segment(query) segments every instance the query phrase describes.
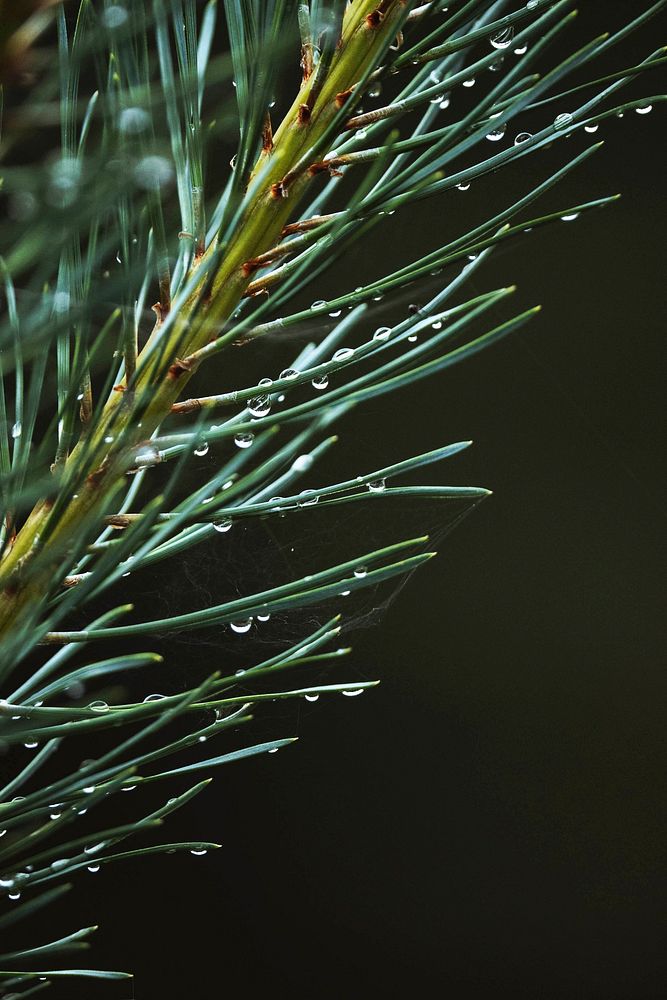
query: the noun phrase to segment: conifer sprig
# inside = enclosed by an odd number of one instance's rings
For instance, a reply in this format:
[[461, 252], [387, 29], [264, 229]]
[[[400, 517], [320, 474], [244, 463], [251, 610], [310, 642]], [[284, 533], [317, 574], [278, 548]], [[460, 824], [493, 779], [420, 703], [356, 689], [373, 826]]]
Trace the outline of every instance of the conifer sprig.
[[[377, 512], [398, 501], [442, 504], [453, 526], [489, 494], [483, 487], [412, 484], [410, 476], [467, 448], [462, 441], [359, 474], [352, 446], [346, 476], [314, 487], [313, 470], [339, 439], [332, 429], [352, 410], [466, 360], [533, 319], [540, 307], [512, 302], [513, 286], [472, 294], [468, 286], [497, 247], [523, 239], [526, 232], [589, 214], [615, 201], [614, 191], [567, 204], [556, 186], [602, 148], [592, 136], [610, 117], [657, 108], [666, 100], [654, 85], [666, 48], [648, 45], [644, 61], [627, 65], [622, 42], [666, 7], [667, 0], [641, 6], [623, 29], [587, 41], [555, 59], [576, 19], [571, 0], [412, 2], [405, 0], [227, 0], [219, 12], [216, 0], [156, 0], [145, 4], [82, 0], [77, 4], [28, 4], [24, 20], [8, 19], [0, 36], [0, 64], [8, 89], [1, 146], [5, 212], [0, 222], [3, 310], [0, 319], [0, 640], [0, 748], [8, 750], [0, 780], [0, 995], [28, 997], [64, 976], [119, 978], [126, 974], [48, 966], [85, 947], [92, 928], [54, 934], [46, 943], [30, 940], [30, 916], [61, 901], [70, 875], [161, 851], [203, 853], [218, 846], [205, 840], [173, 843], [159, 831], [169, 815], [203, 791], [217, 766], [288, 746], [290, 736], [236, 746], [233, 742], [265, 701], [360, 693], [376, 682], [322, 678], [349, 650], [338, 647], [343, 622], [331, 610], [269, 655], [260, 651], [241, 672], [212, 672], [178, 693], [137, 696], [138, 680], [162, 658], [133, 644], [187, 630], [225, 627], [241, 635], [307, 607], [321, 615], [337, 598], [402, 579], [432, 557], [427, 537], [398, 537], [325, 560], [313, 549], [307, 570], [223, 600], [159, 615], [144, 601], [118, 604], [119, 583], [204, 544], [220, 545], [246, 525], [311, 524], [331, 510]], [[523, 195], [458, 233], [443, 224], [441, 245], [340, 293], [327, 292], [326, 269], [377, 228], [395, 240], [416, 201], [468, 188], [480, 178], [507, 167], [524, 177]], [[371, 304], [408, 288], [421, 300], [403, 319], [378, 327]], [[280, 344], [285, 366], [270, 379], [254, 369], [253, 343], [264, 338]], [[180, 779], [195, 782], [156, 809], [141, 805], [143, 788]], [[136, 819], [123, 824], [108, 822], [109, 800], [135, 789]], [[186, 489], [184, 473], [211, 450], [217, 459]], [[552, 145], [564, 150], [560, 167], [549, 172], [539, 154]], [[229, 375], [240, 346], [251, 359], [244, 379]], [[183, 764], [183, 754], [215, 739], [221, 748]], [[238, 140], [229, 172], [219, 166], [232, 130]], [[289, 353], [291, 329], [312, 338], [295, 357]], [[617, 67], [595, 64], [618, 44]], [[24, 70], [35, 75], [26, 94], [15, 83]], [[640, 98], [621, 93], [638, 78], [644, 83]], [[103, 698], [110, 683], [126, 697]], [[71, 746], [84, 762], [71, 769]]]

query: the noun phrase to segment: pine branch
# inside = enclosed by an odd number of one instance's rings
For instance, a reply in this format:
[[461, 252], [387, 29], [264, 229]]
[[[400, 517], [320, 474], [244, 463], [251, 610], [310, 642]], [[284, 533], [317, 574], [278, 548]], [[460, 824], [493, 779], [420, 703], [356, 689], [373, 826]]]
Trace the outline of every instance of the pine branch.
[[[396, 503], [437, 506], [450, 530], [490, 493], [482, 487], [412, 484], [409, 477], [464, 450], [471, 442], [458, 442], [365, 472], [340, 475], [325, 485], [304, 487], [312, 470], [340, 440], [331, 427], [352, 410], [458, 365], [532, 321], [540, 307], [511, 304], [515, 287], [465, 293], [496, 248], [521, 244], [527, 232], [593, 214], [616, 201], [616, 194], [563, 200], [556, 187], [602, 150], [600, 141], [569, 148], [613, 117], [662, 109], [666, 97], [653, 84], [666, 59], [664, 47], [595, 71], [591, 65], [664, 10], [667, 0], [644, 6], [620, 31], [572, 45], [560, 62], [550, 56], [574, 25], [570, 0], [532, 0], [527, 4], [468, 0], [445, 12], [442, 2], [229, 0], [221, 32], [215, 1], [164, 0], [128, 5], [82, 1], [78, 6], [22, 4], [7, 18], [0, 39], [0, 66], [10, 85], [2, 147], [9, 216], [0, 228], [5, 309], [0, 321], [0, 588], [0, 744], [31, 751], [0, 790], [0, 889], [8, 901], [0, 930], [18, 925], [62, 897], [58, 879], [130, 858], [177, 850], [201, 854], [218, 845], [196, 839], [134, 847], [125, 841], [155, 831], [208, 786], [208, 777], [125, 824], [98, 819], [110, 797], [288, 747], [290, 736], [225, 749], [183, 764], [182, 754], [237, 732], [266, 701], [360, 695], [374, 680], [324, 682], [322, 672], [345, 660], [341, 620], [330, 611], [271, 655], [261, 652], [243, 670], [191, 679], [185, 692], [139, 696], [128, 692], [162, 658], [131, 643], [212, 626], [242, 636], [281, 616], [396, 584], [434, 555], [426, 536], [363, 541], [326, 559], [312, 550], [308, 569], [234, 588], [226, 598], [160, 615], [156, 608], [105, 603], [125, 577], [255, 525], [287, 524], [304, 533], [327, 514], [369, 513], [368, 524]], [[440, 244], [391, 270], [383, 261], [355, 287], [302, 306], [307, 288], [323, 296], [325, 270], [379, 226], [394, 241], [417, 201], [453, 192], [509, 166], [525, 179], [521, 195], [456, 231], [439, 222]], [[3, 947], [0, 995], [32, 995], [61, 975], [119, 979], [126, 974], [75, 969], [24, 971], [15, 967], [80, 949], [93, 928]], [[291, 330], [313, 337], [275, 378], [231, 378], [238, 352], [264, 337], [288, 348]], [[231, 115], [227, 96], [234, 90], [239, 141], [226, 184], [212, 173]], [[407, 290], [415, 301], [404, 318], [376, 327], [371, 305]], [[183, 485], [189, 462], [230, 444], [235, 449], [192, 487]], [[53, 157], [39, 164], [27, 144], [40, 126], [60, 129]], [[63, 750], [110, 734], [115, 737], [73, 771]], [[36, 80], [26, 100], [10, 84], [31, 54]], [[559, 167], [543, 168], [537, 154], [551, 147], [566, 151]], [[300, 68], [301, 83], [285, 95], [284, 67]], [[31, 47], [39, 34], [57, 55], [43, 62]], [[215, 391], [202, 391], [195, 378], [206, 365]], [[96, 819], [96, 835], [79, 833], [85, 813]], [[132, 645], [111, 656], [99, 643]], [[621, 95], [638, 80], [645, 96]]]

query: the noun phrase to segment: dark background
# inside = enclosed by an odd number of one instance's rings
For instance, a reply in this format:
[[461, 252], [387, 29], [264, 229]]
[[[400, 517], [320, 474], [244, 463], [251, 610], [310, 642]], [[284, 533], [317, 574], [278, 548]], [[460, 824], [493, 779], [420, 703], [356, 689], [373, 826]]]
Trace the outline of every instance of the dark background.
[[[100, 995], [142, 998], [264, 994], [290, 997], [408, 996], [584, 998], [588, 1000], [651, 1000], [667, 992], [665, 948], [664, 669], [661, 589], [664, 471], [661, 451], [664, 317], [664, 110], [645, 116], [629, 113], [600, 127], [607, 146], [539, 204], [548, 211], [621, 190], [623, 199], [604, 211], [537, 233], [495, 257], [476, 275], [473, 291], [517, 282], [517, 310], [541, 302], [545, 309], [533, 324], [472, 362], [366, 408], [339, 446], [361, 466], [376, 466], [462, 438], [474, 438], [475, 447], [446, 466], [447, 481], [488, 485], [495, 494], [440, 546], [440, 554], [402, 589], [379, 625], [358, 630], [344, 677], [381, 677], [381, 687], [359, 699], [338, 698], [303, 707], [270, 735], [300, 735], [295, 747], [223, 770], [206, 794], [169, 824], [169, 838], [207, 836], [224, 846], [206, 859], [180, 857], [121, 866], [80, 881], [71, 913], [97, 920], [106, 894], [94, 964], [134, 970], [135, 985], [100, 987]], [[332, 284], [353, 285], [375, 255], [392, 264], [411, 259], [544, 177], [565, 155], [559, 143], [554, 151], [395, 218], [400, 237], [389, 243], [384, 232], [337, 267]], [[585, 4], [578, 27], [582, 41], [627, 19], [639, 5], [618, 2]], [[630, 65], [664, 40], [664, 16], [613, 58], [614, 66]], [[208, 658], [211, 648], [194, 643], [175, 655]], [[665, 90], [654, 74], [644, 92]], [[581, 149], [593, 138], [578, 136], [568, 142]]]

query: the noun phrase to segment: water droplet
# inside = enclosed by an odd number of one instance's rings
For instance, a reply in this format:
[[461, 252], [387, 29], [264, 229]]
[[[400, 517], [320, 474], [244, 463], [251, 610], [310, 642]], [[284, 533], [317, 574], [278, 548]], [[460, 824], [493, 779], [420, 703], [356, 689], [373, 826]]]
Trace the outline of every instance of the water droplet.
[[355, 697], [359, 695], [363, 694], [364, 688], [356, 688], [351, 690], [342, 690], [342, 694], [347, 697]]
[[280, 372], [280, 379], [284, 379], [291, 380], [297, 378], [299, 374], [298, 370], [291, 368], [287, 368]]
[[376, 81], [368, 88], [367, 93], [367, 97], [374, 99], [378, 98], [381, 94], [382, 90], [382, 86], [380, 82]]
[[201, 440], [195, 447], [193, 451], [194, 455], [198, 457], [202, 457], [206, 456], [209, 450], [209, 445], [207, 441]]
[[62, 814], [63, 804], [61, 803], [56, 803], [49, 806], [49, 814], [51, 820], [56, 820], [60, 818]]
[[139, 447], [135, 453], [134, 458], [134, 464], [137, 469], [152, 467], [161, 461], [162, 455], [155, 445], [149, 443]]
[[54, 296], [53, 303], [54, 311], [58, 314], [65, 314], [69, 310], [70, 304], [70, 296], [68, 292], [64, 291], [57, 291]]
[[340, 316], [342, 312], [342, 308], [339, 308], [329, 311], [329, 316], [332, 318], [336, 318]]
[[99, 713], [103, 713], [109, 711], [109, 704], [102, 700], [97, 700], [92, 702], [88, 705], [88, 709], [95, 712]]
[[578, 211], [574, 213], [566, 214], [561, 217], [562, 221], [566, 222], [575, 220], [579, 215]]
[[441, 320], [436, 320], [431, 324], [432, 328], [433, 329], [437, 330], [441, 329], [443, 324]]
[[234, 442], [237, 447], [241, 449], [250, 448], [254, 441], [254, 434], [251, 432], [240, 432], [234, 436]]
[[364, 565], [357, 567], [354, 571], [354, 576], [360, 579], [366, 577], [368, 573], [368, 568]]
[[197, 857], [206, 855], [207, 853], [207, 849], [203, 848], [199, 848], [201, 849], [193, 849], [189, 852], [194, 856], [198, 856]]
[[96, 786], [94, 785], [90, 785], [92, 786], [87, 786], [82, 789], [83, 793], [87, 795], [92, 794], [96, 791]]
[[353, 348], [342, 348], [337, 350], [332, 357], [332, 361], [342, 361], [348, 359], [353, 356], [354, 352]]
[[593, 124], [585, 125], [583, 130], [588, 133], [592, 134], [598, 131], [599, 125], [596, 123]]
[[354, 137], [355, 138], [361, 140], [365, 139], [367, 134], [365, 129], [360, 129], [355, 132]]
[[386, 488], [386, 481], [383, 477], [382, 479], [371, 481], [368, 484], [368, 490], [372, 492], [383, 492]]
[[90, 873], [96, 873], [100, 871], [100, 867], [102, 867], [98, 864], [93, 865], [87, 866], [87, 871]]
[[248, 399], [247, 406], [252, 417], [260, 418], [269, 414], [271, 409], [271, 397], [267, 394]]
[[101, 19], [104, 26], [111, 30], [117, 29], [127, 21], [128, 17], [128, 13], [124, 6], [114, 4], [106, 8], [102, 15]]
[[318, 693], [314, 693], [312, 694], [306, 694], [305, 696], [305, 700], [309, 702], [315, 702], [319, 699], [319, 695]]
[[489, 133], [487, 133], [486, 138], [490, 141], [498, 141], [504, 137], [506, 130], [506, 124], [501, 124], [496, 127], [493, 127]]
[[532, 134], [528, 132], [520, 132], [516, 137], [514, 141], [514, 146], [519, 145], [531, 139], [532, 138]]
[[151, 118], [147, 111], [138, 107], [131, 107], [123, 110], [119, 117], [119, 130], [126, 134], [138, 134], [147, 129], [150, 124]]
[[416, 343], [418, 340], [418, 336], [416, 333], [412, 333], [414, 334], [410, 334], [407, 338], [408, 343]]
[[166, 186], [173, 179], [173, 168], [171, 163], [166, 157], [155, 155], [149, 155], [141, 159], [134, 168], [134, 179], [138, 186], [148, 190], [158, 190]]
[[50, 167], [50, 183], [47, 195], [48, 202], [58, 208], [68, 207], [76, 201], [81, 174], [81, 164], [76, 158], [68, 157], [62, 157]]
[[294, 459], [292, 465], [292, 469], [297, 472], [301, 473], [309, 470], [313, 463], [313, 457], [309, 454], [303, 454]]
[[565, 128], [571, 124], [573, 120], [573, 117], [571, 113], [560, 113], [555, 119], [553, 124], [556, 129], [561, 129]]
[[391, 334], [391, 328], [386, 326], [377, 328], [373, 335], [373, 339], [377, 341], [384, 341], [388, 340]]
[[92, 845], [88, 845], [84, 847], [84, 853], [88, 855], [98, 853], [106, 846], [106, 842], [100, 842]]
[[512, 25], [503, 29], [494, 35], [490, 37], [490, 42], [493, 47], [500, 50], [508, 48], [511, 44], [514, 38], [514, 29]]
[[21, 896], [21, 892], [16, 890], [8, 892], [8, 896], [9, 900], [13, 901], [17, 901], [19, 900]]
[[271, 614], [267, 612], [266, 612], [262, 614], [257, 614], [256, 619], [257, 617], [257, 621], [262, 622], [267, 622], [271, 619]]
[[281, 748], [277, 747], [275, 747], [269, 750], [268, 749], [268, 753], [276, 753]]
[[307, 489], [302, 491], [301, 491], [297, 500], [297, 505], [301, 507], [311, 506], [317, 504], [319, 498], [312, 489]]
[[133, 785], [127, 785], [122, 787], [121, 790], [123, 792], [130, 792], [136, 789], [137, 785], [135, 784]]
[[313, 387], [317, 390], [323, 390], [327, 388], [329, 384], [329, 378], [328, 374], [324, 373], [313, 378], [311, 383]]
[[70, 864], [70, 859], [64, 858], [53, 860], [50, 866], [52, 870], [56, 871], [66, 867]]
[[250, 616], [249, 618], [230, 623], [230, 627], [232, 631], [239, 634], [243, 634], [248, 632], [251, 628], [252, 624], [252, 619]]
[[538, 7], [539, 0], [528, 0], [528, 1], [526, 5], [527, 9], [532, 10]]
[[325, 306], [327, 301], [323, 300], [316, 300], [311, 304], [310, 308], [313, 310], [319, 309]]
[[635, 108], [637, 114], [643, 115], [647, 114], [651, 112], [653, 107], [651, 104], [647, 104], [647, 105]]
[[220, 533], [224, 533], [230, 530], [233, 523], [231, 518], [223, 518], [219, 520], [212, 523], [214, 530]]
[[246, 670], [242, 668], [239, 669], [235, 671], [235, 676], [237, 677], [241, 677], [245, 675], [246, 674]]
[[28, 749], [34, 749], [38, 747], [39, 745], [38, 741], [32, 741], [24, 743], [25, 748]]
[[114, 440], [114, 436], [112, 435], [108, 435], [104, 437], [104, 442], [107, 444], [112, 444]]
[[529, 45], [525, 44], [519, 47], [518, 47], [513, 50], [515, 55], [519, 56], [524, 54], [528, 51], [528, 46]]
[[153, 693], [148, 695], [143, 699], [143, 703], [149, 703], [163, 700], [167, 697], [163, 694], [159, 693]]
[[13, 426], [11, 432], [12, 438], [16, 439], [21, 436], [22, 432], [22, 423], [18, 420]]
[[467, 88], [472, 88], [475, 84], [475, 78], [471, 78], [463, 82], [463, 86]]
[[470, 189], [471, 183], [469, 182], [462, 182], [456, 185], [457, 189], [461, 191], [466, 191]]
[[450, 101], [449, 97], [444, 97], [442, 101], [440, 103], [440, 109], [442, 110], [446, 110], [450, 105]]

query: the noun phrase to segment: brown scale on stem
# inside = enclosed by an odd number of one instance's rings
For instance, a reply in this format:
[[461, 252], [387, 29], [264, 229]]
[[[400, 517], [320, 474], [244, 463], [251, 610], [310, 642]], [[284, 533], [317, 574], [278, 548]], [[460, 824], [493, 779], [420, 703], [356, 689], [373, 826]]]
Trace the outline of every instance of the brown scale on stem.
[[192, 374], [196, 369], [197, 365], [188, 358], [177, 358], [169, 368], [168, 370], [168, 374], [171, 379], [180, 379], [185, 374]]
[[195, 398], [173, 404], [171, 408], [171, 413], [176, 414], [187, 414], [200, 411], [202, 407], [199, 399]]
[[353, 92], [352, 87], [336, 94], [334, 99], [337, 107], [340, 108], [344, 106], [348, 101], [352, 95]]
[[317, 216], [307, 219], [285, 225], [280, 234], [284, 236], [305, 232], [318, 227], [336, 218], [336, 214], [329, 214], [327, 215]]
[[254, 257], [254, 259], [247, 261], [242, 265], [242, 269], [244, 276], [248, 277], [252, 275], [256, 270], [262, 266], [258, 259]]
[[273, 149], [273, 134], [270, 114], [267, 110], [264, 120], [262, 132], [262, 149], [264, 153], [271, 153]]
[[301, 55], [301, 60], [300, 64], [302, 72], [302, 82], [306, 82], [312, 74], [313, 70], [313, 46], [310, 42], [302, 46]]

